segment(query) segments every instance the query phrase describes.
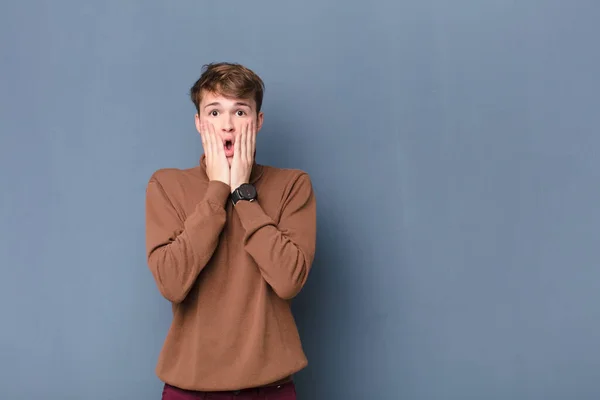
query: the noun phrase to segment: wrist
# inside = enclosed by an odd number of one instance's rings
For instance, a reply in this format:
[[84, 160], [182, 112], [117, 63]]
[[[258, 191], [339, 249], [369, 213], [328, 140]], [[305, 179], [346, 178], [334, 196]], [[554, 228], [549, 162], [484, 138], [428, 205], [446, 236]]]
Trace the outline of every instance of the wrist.
[[256, 200], [257, 196], [257, 192], [255, 187], [251, 184], [247, 183], [243, 183], [232, 190], [231, 195], [231, 200], [235, 206], [239, 201], [248, 201], [252, 202]]
[[231, 193], [233, 193], [243, 185], [250, 183], [247, 181], [240, 181], [242, 182], [237, 182], [233, 183], [233, 181], [231, 185], [230, 184], [230, 189]]
[[219, 180], [211, 180], [208, 185], [208, 187], [205, 195], [207, 200], [212, 203], [222, 205], [220, 206], [225, 206], [227, 200], [230, 196], [229, 189], [229, 185]]
[[223, 184], [228, 186], [228, 187], [230, 186], [230, 182], [228, 180], [215, 178], [213, 179], [209, 179], [209, 182], [218, 182], [219, 184]]

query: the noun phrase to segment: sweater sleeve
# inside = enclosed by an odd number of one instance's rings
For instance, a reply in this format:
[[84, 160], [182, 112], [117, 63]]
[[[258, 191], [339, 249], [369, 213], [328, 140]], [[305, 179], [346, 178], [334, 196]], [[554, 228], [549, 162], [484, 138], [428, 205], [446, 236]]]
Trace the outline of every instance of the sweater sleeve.
[[224, 183], [217, 181], [209, 182], [205, 197], [195, 206], [195, 210], [187, 218], [182, 219], [168, 197], [162, 186], [154, 176], [148, 183], [146, 194], [146, 242], [147, 262], [159, 289], [162, 295], [171, 302], [178, 303], [183, 301], [196, 280], [199, 274], [211, 258], [218, 244], [219, 236], [226, 222], [225, 202], [229, 194], [229, 187]]
[[245, 250], [253, 257], [266, 281], [273, 289], [278, 296], [284, 299], [291, 299], [298, 294], [306, 282], [314, 257], [316, 242], [316, 201], [309, 176], [305, 172], [297, 178], [284, 202], [283, 209], [278, 225], [266, 214], [260, 205], [260, 199], [253, 202], [241, 201], [234, 207], [245, 230], [244, 241]]

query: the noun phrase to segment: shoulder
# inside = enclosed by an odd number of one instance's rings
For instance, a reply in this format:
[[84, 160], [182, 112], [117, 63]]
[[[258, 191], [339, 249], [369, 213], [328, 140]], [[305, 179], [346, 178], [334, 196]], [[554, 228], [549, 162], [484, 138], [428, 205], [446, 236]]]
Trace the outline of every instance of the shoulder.
[[167, 185], [174, 182], [178, 182], [188, 180], [198, 175], [196, 174], [197, 167], [192, 168], [183, 169], [175, 168], [162, 168], [157, 170], [152, 173], [149, 179], [149, 183], [158, 183], [162, 185]]
[[285, 199], [296, 198], [311, 198], [315, 196], [311, 178], [308, 172], [300, 169], [286, 168], [282, 168], [270, 166], [264, 166], [264, 185], [268, 188], [268, 192], [273, 196], [279, 196], [285, 203]]
[[312, 186], [309, 174], [305, 171], [300, 169], [284, 168], [269, 166], [263, 166], [264, 172], [264, 176], [269, 183], [286, 187], [291, 187], [298, 184]]
[[184, 169], [176, 168], [162, 168], [157, 170], [152, 173], [148, 181], [147, 188], [156, 188], [163, 192], [168, 193], [182, 189], [194, 184], [194, 180], [197, 180], [199, 176], [198, 167]]

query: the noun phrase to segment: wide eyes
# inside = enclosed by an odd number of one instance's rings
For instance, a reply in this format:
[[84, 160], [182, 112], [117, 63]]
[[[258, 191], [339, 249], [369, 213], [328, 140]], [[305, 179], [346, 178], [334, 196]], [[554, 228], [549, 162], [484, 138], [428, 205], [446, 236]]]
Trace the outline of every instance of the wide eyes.
[[[237, 110], [235, 113], [236, 116], [241, 117], [245, 116], [247, 115], [245, 111], [241, 110]], [[217, 110], [211, 110], [209, 113], [209, 115], [215, 117], [219, 115], [219, 111]]]

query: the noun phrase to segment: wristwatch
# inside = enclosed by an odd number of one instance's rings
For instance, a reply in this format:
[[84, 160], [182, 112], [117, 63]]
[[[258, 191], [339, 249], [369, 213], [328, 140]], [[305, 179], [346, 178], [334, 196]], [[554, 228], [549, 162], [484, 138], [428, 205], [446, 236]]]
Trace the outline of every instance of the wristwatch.
[[241, 185], [233, 191], [231, 198], [234, 205], [239, 201], [242, 200], [253, 202], [257, 197], [257, 192], [255, 187], [251, 184], [246, 183]]

